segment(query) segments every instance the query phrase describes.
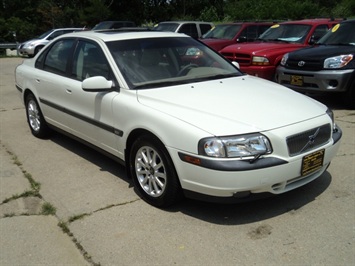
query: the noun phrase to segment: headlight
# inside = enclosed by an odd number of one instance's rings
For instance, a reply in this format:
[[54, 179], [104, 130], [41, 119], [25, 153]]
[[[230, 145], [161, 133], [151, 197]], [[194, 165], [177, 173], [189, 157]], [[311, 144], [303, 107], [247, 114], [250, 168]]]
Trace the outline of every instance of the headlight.
[[24, 46], [24, 48], [29, 48], [34, 46], [34, 44], [32, 43], [26, 43]]
[[285, 66], [287, 62], [289, 54], [287, 52], [282, 58], [281, 62], [279, 63], [283, 66]]
[[257, 157], [264, 154], [268, 154], [272, 152], [271, 144], [267, 137], [261, 134], [257, 133], [253, 134], [234, 136], [222, 137], [217, 137], [207, 138], [200, 140], [199, 145], [199, 153], [210, 157], [225, 158], [238, 158], [253, 157]]
[[332, 110], [328, 108], [326, 112], [329, 117], [331, 118], [332, 122], [333, 129], [337, 128], [336, 127], [334, 116], [333, 111]]
[[345, 66], [353, 59], [353, 55], [351, 54], [347, 54], [349, 55], [342, 55], [329, 58], [325, 59], [324, 64], [324, 68], [334, 69], [341, 68]]
[[266, 57], [254, 56], [252, 59], [252, 64], [255, 65], [260, 65], [264, 66], [266, 65], [270, 65], [270, 63], [268, 59]]

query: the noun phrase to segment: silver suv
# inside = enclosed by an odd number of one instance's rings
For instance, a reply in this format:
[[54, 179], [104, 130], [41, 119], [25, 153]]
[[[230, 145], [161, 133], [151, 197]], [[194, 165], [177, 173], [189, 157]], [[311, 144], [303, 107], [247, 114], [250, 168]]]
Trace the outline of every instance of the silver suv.
[[18, 48], [18, 53], [21, 55], [26, 55], [30, 57], [32, 57], [36, 55], [41, 49], [53, 39], [63, 34], [83, 30], [83, 28], [60, 28], [58, 29], [53, 29], [48, 31], [44, 33], [38, 37], [25, 42], [20, 44]]

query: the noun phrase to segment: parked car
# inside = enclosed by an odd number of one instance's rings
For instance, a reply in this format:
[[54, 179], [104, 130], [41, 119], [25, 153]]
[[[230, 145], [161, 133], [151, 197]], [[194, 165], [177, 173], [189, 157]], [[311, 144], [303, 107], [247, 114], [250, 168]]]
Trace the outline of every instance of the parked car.
[[242, 71], [248, 74], [271, 80], [275, 80], [275, 76], [276, 68], [280, 63], [282, 56], [286, 53], [293, 51], [312, 45], [327, 33], [328, 30], [339, 22], [339, 20], [327, 19], [306, 19], [308, 20], [292, 21], [283, 22], [272, 26], [262, 34], [257, 42], [245, 44], [236, 44], [225, 47], [219, 52], [229, 60], [238, 62]]
[[236, 22], [232, 23], [228, 23], [222, 24], [217, 25], [210, 30], [201, 37], [201, 41], [203, 42], [215, 50], [219, 51], [226, 46], [238, 43], [247, 42], [252, 42], [256, 40], [262, 33], [275, 23], [271, 22]]
[[234, 201], [260, 193], [280, 194], [298, 188], [321, 176], [326, 170], [339, 147], [342, 131], [334, 122], [332, 112], [324, 105], [306, 96], [275, 83], [244, 74], [233, 64], [204, 44], [186, 35], [168, 32], [103, 32], [88, 31], [68, 34], [58, 38], [45, 47], [34, 59], [26, 60], [15, 69], [16, 86], [24, 103], [29, 127], [33, 135], [40, 138], [47, 137], [52, 128], [78, 139], [115, 159], [126, 166], [138, 193], [146, 201], [154, 206], [165, 207], [177, 202], [184, 196], [213, 201]]
[[113, 29], [117, 29], [125, 27], [136, 27], [136, 25], [134, 22], [130, 21], [104, 21], [95, 25], [92, 29], [93, 30], [100, 30]]
[[285, 54], [282, 59], [280, 65], [277, 69], [277, 79], [279, 83], [298, 91], [310, 93], [342, 93], [345, 103], [351, 108], [355, 108], [355, 20], [347, 20], [337, 25], [330, 31], [314, 46]]
[[208, 31], [214, 26], [213, 23], [208, 22], [194, 21], [164, 21], [166, 22], [161, 22], [156, 25], [153, 29], [153, 30], [158, 31], [168, 31], [172, 32], [183, 33], [188, 35], [196, 39], [200, 38], [204, 34]]
[[50, 30], [35, 38], [20, 44], [18, 48], [18, 51], [19, 55], [26, 55], [30, 57], [34, 57], [41, 49], [53, 39], [61, 35], [77, 31], [81, 31], [85, 29], [82, 28], [61, 28], [57, 29], [54, 29]]

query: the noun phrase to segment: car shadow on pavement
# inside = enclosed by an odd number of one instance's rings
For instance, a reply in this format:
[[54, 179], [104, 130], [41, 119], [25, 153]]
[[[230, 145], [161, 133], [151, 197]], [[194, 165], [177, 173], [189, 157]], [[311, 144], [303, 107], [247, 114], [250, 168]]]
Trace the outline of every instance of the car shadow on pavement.
[[[283, 194], [250, 201], [245, 201], [232, 204], [220, 204], [188, 199], [184, 199], [180, 202], [170, 207], [162, 210], [169, 212], [180, 212], [186, 215], [211, 223], [225, 225], [235, 225], [252, 223], [265, 220], [287, 213], [292, 213], [296, 212], [304, 206], [312, 202], [329, 187], [332, 177], [327, 170], [324, 174], [312, 182], [298, 189]], [[126, 168], [114, 160], [87, 146], [79, 142], [59, 133], [55, 133], [49, 138], [55, 143], [99, 167], [101, 171], [105, 171], [128, 183], [127, 189], [134, 189], [132, 180], [127, 175]]]
[[312, 182], [295, 190], [285, 193], [251, 201], [232, 204], [222, 204], [203, 202], [186, 199], [169, 210], [173, 212], [181, 212], [192, 217], [212, 223], [223, 225], [236, 225], [253, 223], [269, 219], [287, 213], [293, 214], [298, 211], [304, 206], [316, 200], [318, 196], [322, 194], [330, 185], [332, 178], [329, 172], [322, 173], [324, 174]]
[[84, 159], [94, 164], [100, 168], [100, 171], [107, 172], [115, 176], [128, 183], [129, 187], [133, 187], [133, 183], [132, 183], [130, 178], [128, 178], [125, 167], [118, 162], [113, 159], [78, 141], [60, 133], [54, 132], [50, 138], [50, 140], [62, 147]]
[[306, 95], [322, 103], [328, 107], [333, 110], [337, 110], [348, 109], [348, 108], [344, 102], [343, 97], [342, 95], [335, 93], [329, 93], [331, 94], [327, 94], [315, 95], [317, 94]]

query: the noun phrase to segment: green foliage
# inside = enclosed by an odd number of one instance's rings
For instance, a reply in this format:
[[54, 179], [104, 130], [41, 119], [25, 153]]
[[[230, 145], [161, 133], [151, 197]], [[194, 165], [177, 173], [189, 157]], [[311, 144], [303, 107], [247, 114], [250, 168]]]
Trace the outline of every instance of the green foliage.
[[42, 206], [41, 214], [46, 215], [55, 215], [56, 212], [56, 208], [54, 206], [47, 202], [45, 202]]
[[355, 0], [342, 0], [336, 1], [328, 0], [222, 0], [115, 0], [3, 0], [0, 6], [0, 39], [11, 42], [15, 41], [13, 32], [16, 32], [17, 41], [24, 41], [42, 33], [52, 28], [65, 27], [92, 27], [102, 20], [132, 20], [138, 25], [150, 23], [151, 24], [167, 20], [200, 20], [218, 22], [223, 22], [241, 20], [275, 20], [296, 19], [320, 17], [355, 17]]
[[212, 6], [208, 7], [205, 7], [201, 12], [199, 20], [204, 21], [218, 21], [219, 19], [216, 7]]

